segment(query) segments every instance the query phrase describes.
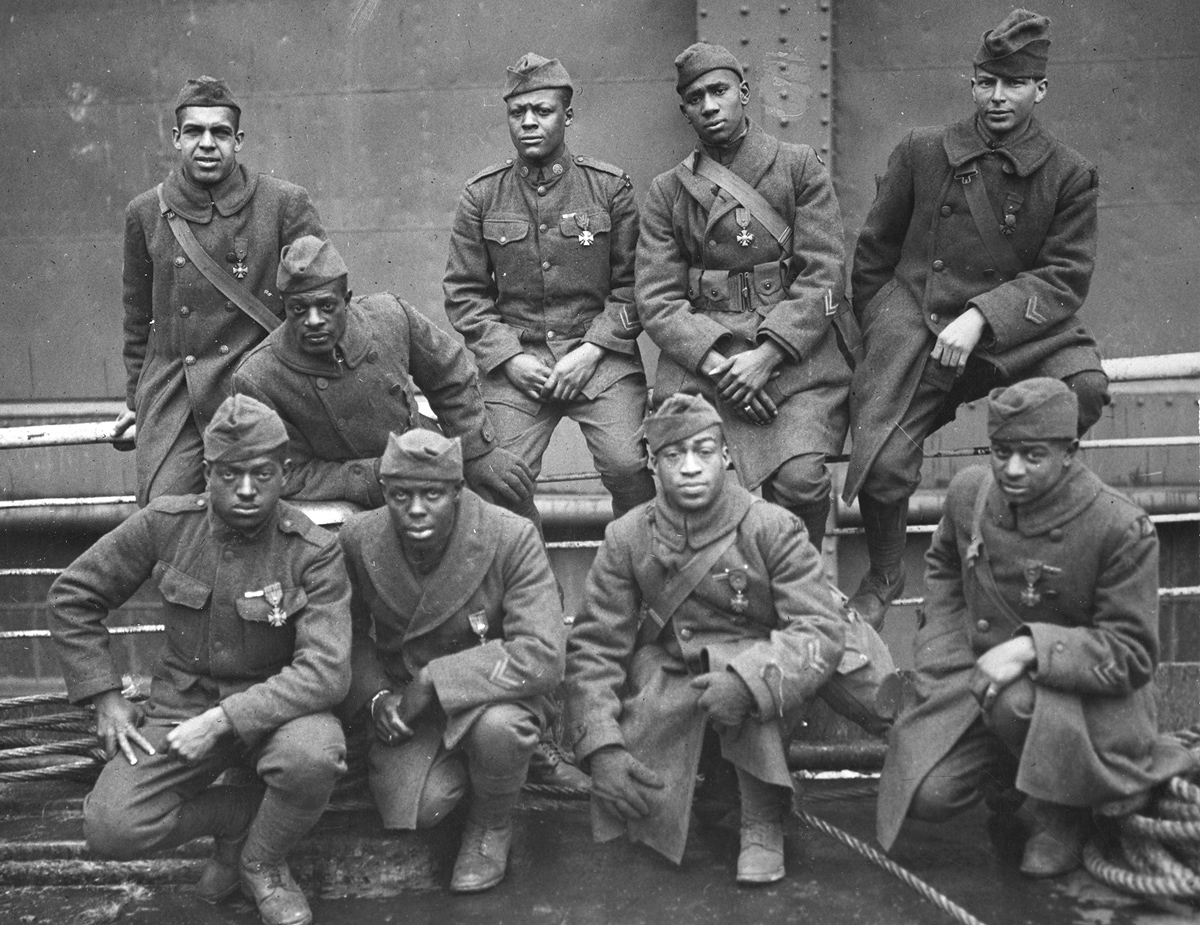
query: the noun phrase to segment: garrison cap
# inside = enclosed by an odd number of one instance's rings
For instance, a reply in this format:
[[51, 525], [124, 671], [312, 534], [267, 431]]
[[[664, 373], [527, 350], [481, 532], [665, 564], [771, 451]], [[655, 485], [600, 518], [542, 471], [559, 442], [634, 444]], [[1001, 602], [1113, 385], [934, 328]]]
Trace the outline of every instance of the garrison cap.
[[239, 393], [226, 398], [218, 409], [203, 435], [204, 457], [210, 463], [240, 461], [267, 454], [287, 445], [289, 439], [285, 425], [277, 413], [265, 404], [250, 396]]
[[513, 96], [541, 89], [562, 88], [574, 92], [574, 87], [568, 72], [558, 59], [548, 59], [533, 53], [526, 53], [515, 65], [507, 66], [503, 99], [507, 100]]
[[675, 58], [674, 64], [678, 72], [676, 90], [681, 96], [685, 88], [702, 75], [712, 70], [727, 69], [737, 73], [739, 81], [744, 79], [743, 67], [735, 56], [723, 46], [697, 42], [687, 48]]
[[463, 480], [463, 459], [461, 442], [458, 437], [448, 438], [434, 431], [423, 429], [412, 429], [401, 435], [394, 433], [389, 434], [388, 443], [380, 462], [380, 476], [384, 478], [409, 478], [436, 481], [457, 482]]
[[312, 235], [305, 235], [283, 247], [277, 272], [277, 287], [281, 294], [306, 292], [329, 283], [339, 278], [348, 276], [348, 269], [332, 243]]
[[177, 114], [183, 107], [229, 107], [241, 115], [241, 107], [234, 99], [228, 84], [222, 79], [203, 75], [196, 78], [190, 78], [177, 94], [174, 110]]
[[1010, 78], [1024, 77], [1040, 79], [1045, 77], [1050, 41], [1048, 34], [1051, 19], [1021, 8], [1010, 12], [996, 28], [983, 33], [981, 45], [973, 60], [975, 65], [995, 76]]
[[649, 451], [655, 454], [666, 445], [686, 439], [714, 425], [720, 426], [722, 422], [715, 408], [704, 397], [686, 393], [675, 393], [668, 397], [654, 413], [646, 419], [643, 428]]
[[988, 433], [992, 440], [1016, 441], [1025, 440], [1074, 440], [1078, 435], [1078, 402], [1076, 396], [1065, 383], [1055, 378], [1039, 377], [1025, 380], [1008, 387], [993, 389], [988, 398]]

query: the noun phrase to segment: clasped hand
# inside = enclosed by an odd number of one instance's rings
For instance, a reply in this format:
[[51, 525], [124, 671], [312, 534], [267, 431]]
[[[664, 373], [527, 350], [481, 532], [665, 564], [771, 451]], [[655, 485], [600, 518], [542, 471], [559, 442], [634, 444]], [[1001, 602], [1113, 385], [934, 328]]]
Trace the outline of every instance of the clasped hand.
[[592, 781], [592, 794], [613, 812], [629, 820], [643, 819], [649, 814], [653, 791], [662, 789], [665, 783], [659, 775], [638, 761], [623, 747], [608, 747], [595, 752], [590, 759], [590, 770]]
[[376, 736], [382, 742], [389, 745], [399, 744], [412, 738], [414, 734], [413, 728], [418, 718], [434, 702], [435, 688], [427, 673], [423, 669], [401, 692], [389, 691], [374, 701], [371, 712]]
[[1036, 651], [1032, 638], [1026, 635], [1019, 635], [990, 649], [978, 659], [969, 681], [969, 689], [985, 710], [990, 710], [1000, 692], [1026, 674], [1036, 660]]
[[691, 687], [703, 691], [697, 703], [706, 713], [713, 724], [722, 727], [738, 727], [753, 713], [756, 703], [752, 693], [740, 676], [731, 671], [718, 671], [699, 675], [691, 681]]
[[595, 344], [585, 342], [566, 354], [551, 368], [534, 356], [522, 353], [509, 358], [503, 365], [504, 372], [512, 384], [523, 393], [537, 401], [557, 400], [570, 401], [577, 399], [594, 375], [605, 349]]

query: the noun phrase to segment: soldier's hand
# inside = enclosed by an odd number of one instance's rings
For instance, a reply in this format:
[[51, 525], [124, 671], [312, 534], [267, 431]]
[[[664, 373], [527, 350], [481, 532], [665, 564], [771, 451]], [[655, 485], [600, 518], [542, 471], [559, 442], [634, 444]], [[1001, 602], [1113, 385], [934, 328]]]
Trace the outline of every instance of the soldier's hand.
[[699, 369], [701, 374], [716, 382], [730, 366], [731, 361], [715, 350], [709, 350], [702, 360]]
[[92, 700], [95, 710], [97, 737], [104, 747], [106, 759], [114, 758], [118, 748], [132, 766], [138, 763], [134, 748], [135, 744], [147, 754], [152, 755], [156, 754], [154, 747], [137, 731], [144, 719], [142, 707], [127, 700], [118, 690], [110, 690], [94, 696]]
[[546, 380], [551, 376], [551, 369], [535, 357], [522, 353], [509, 358], [502, 366], [505, 374], [514, 387], [531, 398], [541, 401]]
[[1036, 661], [1036, 651], [1031, 636], [1019, 635], [990, 649], [979, 658], [969, 680], [969, 688], [984, 710], [990, 710], [1000, 692], [1026, 674]]
[[427, 670], [423, 668], [418, 673], [416, 677], [406, 685], [403, 694], [403, 698], [399, 711], [399, 717], [407, 727], [411, 728], [416, 725], [416, 720], [436, 701], [436, 693], [435, 688]]
[[408, 740], [414, 735], [413, 731], [401, 718], [400, 710], [403, 700], [403, 693], [389, 691], [373, 701], [371, 711], [375, 734], [380, 741], [388, 745], [396, 745]]
[[531, 471], [524, 461], [509, 451], [496, 446], [487, 454], [463, 462], [464, 477], [470, 487], [487, 496], [514, 504], [526, 500], [533, 493], [535, 481]]
[[650, 812], [650, 800], [653, 791], [664, 788], [664, 782], [658, 774], [636, 760], [626, 749], [619, 747], [608, 747], [595, 752], [590, 759], [590, 770], [593, 795], [615, 813], [629, 820], [645, 818]]
[[604, 354], [603, 348], [591, 343], [584, 343], [563, 356], [555, 365], [542, 389], [542, 398], [570, 401], [578, 397], [593, 376], [600, 361]]
[[748, 401], [737, 409], [740, 416], [752, 423], [759, 426], [764, 426], [770, 424], [778, 414], [778, 410], [773, 400], [764, 392], [760, 391], [751, 396]]
[[766, 385], [775, 369], [785, 358], [784, 349], [772, 340], [765, 340], [752, 350], [738, 354], [731, 358], [729, 366], [717, 381], [717, 391], [723, 401], [739, 407], [744, 405]]
[[171, 757], [189, 764], [199, 761], [211, 753], [223, 736], [232, 730], [232, 726], [226, 713], [220, 706], [216, 706], [197, 716], [183, 722], [169, 731], [166, 738], [168, 753]]
[[[136, 414], [133, 410], [123, 409], [118, 415], [113, 425], [112, 431], [113, 437], [117, 438], [126, 433], [136, 422]], [[113, 439], [113, 447], [120, 451], [129, 451], [135, 449], [135, 440], [131, 438], [121, 440]]]
[[756, 706], [755, 700], [748, 686], [735, 672], [729, 670], [703, 674], [693, 679], [691, 683], [692, 687], [702, 691], [698, 703], [715, 725], [729, 727], [738, 727], [752, 714]]
[[939, 335], [930, 356], [946, 367], [956, 367], [959, 372], [963, 371], [970, 355], [981, 339], [987, 324], [986, 320], [978, 308], [971, 307], [944, 328]]

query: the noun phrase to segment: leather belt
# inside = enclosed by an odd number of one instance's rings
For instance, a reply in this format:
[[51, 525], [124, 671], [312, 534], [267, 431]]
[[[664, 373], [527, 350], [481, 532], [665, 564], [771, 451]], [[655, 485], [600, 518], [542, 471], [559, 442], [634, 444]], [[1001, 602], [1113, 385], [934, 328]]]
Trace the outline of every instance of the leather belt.
[[784, 266], [778, 261], [770, 261], [743, 271], [716, 270], [693, 267], [688, 270], [688, 298], [698, 310], [719, 312], [742, 313], [751, 312], [763, 305], [772, 304], [779, 299], [786, 284]]

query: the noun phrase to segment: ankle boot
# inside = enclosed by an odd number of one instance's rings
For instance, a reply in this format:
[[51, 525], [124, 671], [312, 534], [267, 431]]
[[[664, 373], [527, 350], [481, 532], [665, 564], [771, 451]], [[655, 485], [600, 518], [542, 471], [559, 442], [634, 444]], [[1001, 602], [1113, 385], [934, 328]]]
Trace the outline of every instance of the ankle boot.
[[301, 809], [288, 805], [272, 789], [268, 791], [252, 823], [241, 855], [240, 870], [243, 892], [256, 902], [260, 916], [265, 925], [309, 925], [312, 921], [312, 913], [304, 896], [292, 877], [286, 861], [287, 854], [316, 824], [325, 809]]
[[468, 893], [484, 891], [500, 883], [505, 876], [513, 831], [512, 818], [519, 791], [519, 784], [515, 790], [484, 794], [473, 792], [466, 825], [450, 883], [450, 891], [458, 893]]
[[785, 789], [766, 783], [738, 767], [737, 772], [741, 797], [740, 851], [737, 863], [736, 882], [744, 884], [759, 884], [777, 882], [785, 876], [783, 819], [786, 794]]
[[202, 900], [214, 904], [220, 903], [235, 893], [240, 885], [240, 857], [253, 819], [262, 796], [262, 789], [258, 787], [240, 787], [221, 786], [209, 788], [189, 802], [187, 812], [205, 816], [209, 824], [213, 826], [214, 851], [203, 868], [194, 893]]
[[849, 605], [876, 631], [882, 626], [888, 607], [902, 593], [905, 583], [903, 556], [905, 547], [908, 504], [907, 499], [892, 503], [879, 502], [860, 494], [859, 501], [863, 517], [870, 567]]
[[1032, 798], [1026, 799], [1025, 808], [1041, 828], [1027, 841], [1020, 869], [1021, 873], [1030, 878], [1050, 878], [1067, 874], [1082, 866], [1081, 854], [1091, 813], [1088, 809], [1057, 804]]

